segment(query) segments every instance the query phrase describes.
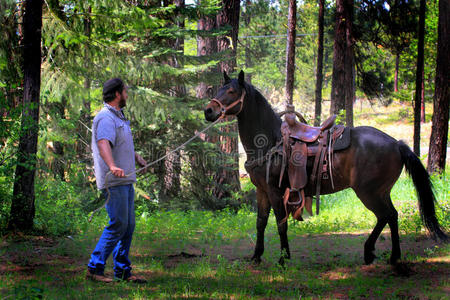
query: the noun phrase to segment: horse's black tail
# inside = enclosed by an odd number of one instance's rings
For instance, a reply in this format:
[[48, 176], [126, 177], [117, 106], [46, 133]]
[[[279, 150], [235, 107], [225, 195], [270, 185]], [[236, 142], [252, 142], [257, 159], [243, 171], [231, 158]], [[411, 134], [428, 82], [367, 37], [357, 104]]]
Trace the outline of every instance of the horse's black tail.
[[444, 241], [448, 241], [448, 237], [442, 230], [436, 217], [434, 202], [435, 204], [435, 197], [433, 191], [433, 187], [429, 177], [429, 175], [419, 159], [404, 142], [400, 141], [398, 143], [403, 163], [404, 163], [407, 171], [411, 177], [416, 189], [419, 203], [419, 209], [422, 221], [424, 225], [432, 235], [434, 238], [438, 238]]

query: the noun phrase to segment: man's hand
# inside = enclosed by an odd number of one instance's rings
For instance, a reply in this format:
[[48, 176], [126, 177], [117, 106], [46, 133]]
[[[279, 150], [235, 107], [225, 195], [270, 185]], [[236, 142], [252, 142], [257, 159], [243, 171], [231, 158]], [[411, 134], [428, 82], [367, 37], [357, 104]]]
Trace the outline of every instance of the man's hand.
[[122, 178], [126, 176], [125, 175], [124, 170], [115, 166], [111, 166], [110, 169], [110, 171], [114, 176]]
[[[139, 166], [143, 167], [147, 165], [147, 163], [139, 154], [135, 153], [135, 157], [136, 161], [137, 162]], [[144, 173], [146, 173], [148, 170], [148, 168], [146, 168], [141, 171]]]

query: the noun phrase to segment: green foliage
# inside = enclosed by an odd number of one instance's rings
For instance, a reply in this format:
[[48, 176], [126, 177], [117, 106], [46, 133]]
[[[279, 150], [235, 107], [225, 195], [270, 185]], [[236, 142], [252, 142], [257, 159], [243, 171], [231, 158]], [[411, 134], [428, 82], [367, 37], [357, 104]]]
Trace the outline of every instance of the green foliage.
[[[245, 69], [246, 73], [251, 75], [251, 83], [264, 93], [271, 103], [279, 107], [284, 107], [284, 95], [286, 59], [286, 43], [287, 13], [288, 1], [282, 1], [275, 3], [268, 1], [255, 1], [246, 3], [243, 9], [239, 32], [241, 38], [238, 50], [238, 64], [241, 69]], [[318, 8], [317, 1], [308, 1], [297, 3], [297, 29], [295, 67], [294, 102], [306, 117], [313, 116], [314, 104], [315, 79], [317, 54], [317, 28]], [[328, 9], [325, 15], [325, 21], [323, 85], [324, 90], [330, 89], [329, 84], [331, 80], [333, 41], [333, 36], [329, 34], [334, 26], [334, 22], [330, 7], [332, 3], [327, 1], [326, 5]], [[324, 92], [324, 98], [328, 97]]]
[[42, 232], [48, 235], [57, 235], [57, 236], [73, 234], [78, 232], [81, 225], [85, 223], [87, 218], [87, 214], [82, 208], [82, 202], [83, 197], [79, 197], [72, 184], [58, 180], [53, 180], [49, 178], [44, 181], [38, 181], [35, 186], [36, 192], [36, 215], [34, 220], [35, 228], [38, 232]]
[[2, 233], [8, 221], [10, 207], [12, 194], [16, 152], [19, 138], [21, 106], [18, 105], [22, 93], [21, 82], [21, 60], [19, 44], [19, 38], [17, 34], [17, 14], [15, 1], [9, 0], [0, 2], [0, 116], [0, 200], [0, 233]]
[[[436, 56], [437, 33], [438, 11], [438, 1], [428, 1], [427, 4], [425, 24], [424, 59], [425, 62], [424, 67], [424, 77], [425, 101], [432, 102], [434, 91], [435, 68]], [[399, 87], [409, 91], [415, 91], [415, 73], [417, 61], [417, 46], [418, 42], [417, 38], [413, 38], [401, 56], [399, 72]]]

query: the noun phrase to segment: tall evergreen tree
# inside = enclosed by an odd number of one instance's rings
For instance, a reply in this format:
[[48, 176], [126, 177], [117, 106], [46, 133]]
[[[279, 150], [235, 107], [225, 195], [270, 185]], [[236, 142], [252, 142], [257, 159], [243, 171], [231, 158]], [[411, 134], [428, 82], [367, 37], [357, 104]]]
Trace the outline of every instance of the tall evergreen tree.
[[324, 44], [323, 46], [324, 40], [324, 9], [325, 0], [319, 0], [318, 28], [317, 51], [316, 77], [315, 100], [315, 104], [314, 125], [319, 126], [321, 121], [322, 93], [323, 71], [323, 64]]
[[441, 173], [444, 171], [446, 163], [447, 144], [449, 124], [450, 86], [450, 5], [449, 1], [439, 0], [439, 7], [438, 42], [437, 45], [436, 73], [435, 82], [434, 109], [432, 120], [432, 128], [429, 147], [428, 164], [428, 170], [431, 174], [432, 172]]
[[39, 126], [39, 117], [41, 66], [41, 38], [42, 16], [43, 0], [26, 0], [23, 4], [23, 64], [24, 84], [23, 107], [21, 133], [18, 150], [12, 203], [9, 223], [8, 227], [13, 230], [30, 230], [33, 226], [33, 221], [35, 214], [35, 201], [34, 186], [36, 167], [36, 157]]
[[288, 28], [287, 33], [286, 56], [286, 77], [285, 86], [286, 100], [289, 104], [293, 105], [293, 94], [294, 82], [295, 60], [295, 49], [296, 27], [296, 17], [297, 11], [296, 0], [289, 0], [288, 5]]
[[355, 90], [354, 85], [355, 66], [353, 46], [354, 42], [352, 33], [353, 19], [354, 0], [336, 0], [336, 17], [334, 50], [332, 82], [331, 99], [330, 114], [339, 114], [341, 110], [346, 110], [346, 120], [347, 126], [353, 126], [353, 106]]
[[[222, 128], [222, 134], [220, 137], [220, 147], [224, 153], [230, 156], [220, 170], [214, 175], [217, 185], [213, 192], [215, 197], [219, 199], [231, 196], [230, 191], [240, 191], [239, 170], [239, 158], [237, 130], [237, 122], [233, 123]], [[230, 51], [231, 56], [219, 64], [219, 71], [224, 72], [233, 73], [236, 67], [236, 55], [238, 31], [239, 27], [240, 4], [240, 0], [222, 0], [222, 8], [217, 16], [217, 28], [222, 29], [229, 27], [225, 35], [219, 37], [217, 41], [217, 48], [218, 52]], [[223, 187], [228, 187], [228, 191], [224, 190]], [[228, 117], [227, 121], [232, 121]], [[229, 38], [231, 36], [231, 43]]]
[[[177, 198], [181, 191], [180, 187], [181, 169], [181, 158], [180, 153], [170, 153], [171, 149], [169, 147], [166, 151], [168, 156], [165, 162], [164, 178], [161, 192], [162, 198], [169, 199]], [[168, 40], [170, 47], [175, 51], [181, 53], [176, 53], [169, 58], [169, 65], [175, 68], [183, 68], [183, 62], [182, 64], [183, 56], [179, 54], [184, 52], [184, 40], [183, 36]], [[177, 9], [172, 19], [173, 25], [181, 29], [185, 28], [184, 16], [182, 16], [181, 11], [185, 6], [185, 0], [174, 0], [173, 3]], [[183, 98], [186, 96], [186, 89], [184, 84], [181, 83], [171, 87], [169, 94], [174, 97]], [[176, 124], [170, 124], [171, 127], [175, 127]]]
[[424, 48], [425, 28], [426, 0], [420, 0], [419, 18], [418, 39], [417, 59], [416, 70], [416, 78], [414, 108], [414, 135], [413, 139], [414, 143], [413, 148], [415, 154], [420, 156], [420, 142], [421, 112], [423, 83], [424, 63]]

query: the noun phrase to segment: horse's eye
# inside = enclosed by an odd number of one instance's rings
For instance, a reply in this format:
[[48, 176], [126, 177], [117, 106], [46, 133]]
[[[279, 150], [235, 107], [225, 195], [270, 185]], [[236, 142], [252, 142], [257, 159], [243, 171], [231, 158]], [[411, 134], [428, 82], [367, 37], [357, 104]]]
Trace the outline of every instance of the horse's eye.
[[234, 94], [236, 92], [233, 90], [229, 90], [228, 93], [230, 94]]

